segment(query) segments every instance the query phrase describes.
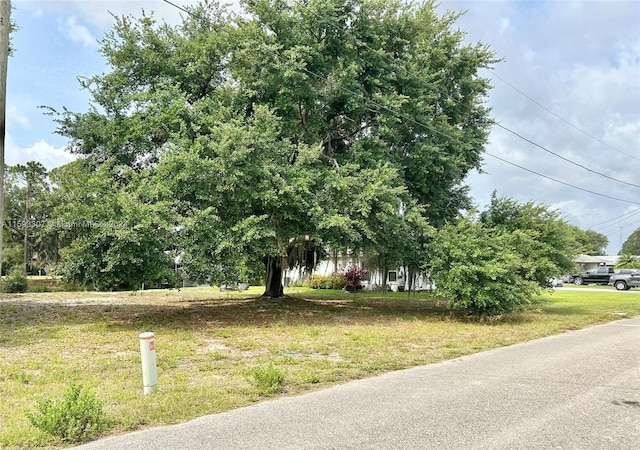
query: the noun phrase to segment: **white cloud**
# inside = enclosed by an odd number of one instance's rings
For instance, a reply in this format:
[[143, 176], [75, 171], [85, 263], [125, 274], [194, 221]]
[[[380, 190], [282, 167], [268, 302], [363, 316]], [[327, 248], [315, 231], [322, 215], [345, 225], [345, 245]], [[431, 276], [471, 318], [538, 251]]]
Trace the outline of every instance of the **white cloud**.
[[73, 41], [83, 44], [86, 47], [93, 47], [98, 48], [98, 43], [97, 38], [94, 37], [87, 27], [78, 22], [78, 18], [74, 16], [70, 16], [60, 23], [59, 30], [65, 34], [69, 38]]
[[63, 165], [76, 159], [76, 156], [69, 153], [64, 146], [57, 148], [42, 139], [28, 147], [19, 147], [9, 133], [6, 134], [6, 165], [24, 164], [29, 161], [37, 161], [44, 165], [49, 170]]
[[[63, 1], [57, 0], [14, 0], [22, 7], [27, 7], [34, 3], [38, 6], [31, 6], [35, 14], [74, 17], [87, 24], [87, 29], [99, 29], [101, 33], [110, 29], [114, 22], [113, 16], [133, 15], [139, 17], [143, 10], [147, 13], [154, 12], [155, 16], [170, 23], [177, 23], [182, 12], [178, 9], [163, 1], [159, 0], [67, 0]], [[173, 3], [181, 7], [193, 5], [198, 2], [191, 0], [172, 0]], [[237, 1], [231, 3], [237, 5]]]
[[499, 31], [499, 36], [503, 36], [507, 33], [512, 31], [511, 23], [510, 22], [509, 18], [504, 17], [500, 20]]

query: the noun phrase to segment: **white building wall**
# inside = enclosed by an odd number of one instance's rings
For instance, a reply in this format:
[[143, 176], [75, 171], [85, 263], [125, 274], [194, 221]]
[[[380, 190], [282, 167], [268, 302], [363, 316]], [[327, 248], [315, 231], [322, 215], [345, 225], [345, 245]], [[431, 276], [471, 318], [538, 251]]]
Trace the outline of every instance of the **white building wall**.
[[[337, 258], [329, 258], [318, 263], [312, 275], [328, 276], [334, 273], [343, 273], [350, 265], [356, 265], [362, 268], [363, 266], [361, 258], [354, 255], [346, 254], [339, 254]], [[387, 288], [392, 291], [405, 290], [410, 286], [404, 268], [400, 267], [388, 271], [387, 275]], [[368, 275], [363, 283], [365, 289], [378, 289], [382, 287], [383, 281], [383, 275], [382, 271], [377, 269], [372, 270], [364, 268], [369, 271]], [[435, 289], [426, 273], [419, 273], [416, 277], [413, 288], [418, 291]], [[296, 268], [285, 271], [285, 286], [301, 280], [304, 275], [302, 270]]]

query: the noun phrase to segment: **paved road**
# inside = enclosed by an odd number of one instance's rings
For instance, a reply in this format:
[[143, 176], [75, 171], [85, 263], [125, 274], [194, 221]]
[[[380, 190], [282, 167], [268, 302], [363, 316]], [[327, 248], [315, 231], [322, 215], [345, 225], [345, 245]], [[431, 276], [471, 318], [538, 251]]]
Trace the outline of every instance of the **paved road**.
[[148, 430], [94, 442], [80, 448], [87, 449], [177, 449], [488, 449], [640, 449], [640, 318], [617, 321], [607, 324], [460, 358], [445, 362], [387, 374], [296, 397], [279, 399], [224, 413], [200, 418], [184, 424]]
[[563, 290], [566, 291], [572, 291], [595, 292], [601, 292], [599, 293], [608, 292], [615, 292], [621, 294], [640, 294], [640, 289], [634, 288], [624, 291], [619, 291], [612, 287], [607, 289], [603, 289], [583, 287], [570, 287], [573, 285], [566, 284], [562, 287], [557, 287], [553, 289], [561, 291]]

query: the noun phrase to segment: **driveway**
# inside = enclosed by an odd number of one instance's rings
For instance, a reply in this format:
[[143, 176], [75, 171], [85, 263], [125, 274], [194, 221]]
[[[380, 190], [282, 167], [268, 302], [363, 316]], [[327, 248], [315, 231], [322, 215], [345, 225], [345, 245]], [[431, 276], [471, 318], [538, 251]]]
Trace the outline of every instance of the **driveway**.
[[264, 402], [253, 406], [204, 417], [183, 424], [147, 430], [97, 441], [80, 447], [84, 449], [181, 449], [444, 449], [640, 449], [640, 318], [619, 321], [459, 358], [445, 362], [386, 374], [299, 396]]

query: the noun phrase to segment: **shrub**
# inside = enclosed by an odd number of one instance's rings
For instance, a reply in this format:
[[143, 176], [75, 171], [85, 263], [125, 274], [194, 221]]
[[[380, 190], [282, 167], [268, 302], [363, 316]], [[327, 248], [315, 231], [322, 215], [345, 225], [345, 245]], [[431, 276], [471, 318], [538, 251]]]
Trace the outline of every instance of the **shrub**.
[[343, 276], [346, 284], [345, 288], [350, 291], [355, 291], [362, 288], [362, 282], [368, 271], [364, 270], [357, 266], [351, 265], [345, 272]]
[[53, 400], [45, 398], [38, 401], [36, 413], [27, 412], [27, 417], [32, 425], [47, 434], [57, 438], [67, 443], [76, 443], [88, 440], [97, 434], [109, 428], [110, 424], [103, 409], [103, 403], [96, 398], [92, 391], [72, 383], [62, 399]]
[[26, 276], [21, 266], [16, 266], [11, 269], [10, 273], [2, 282], [2, 291], [6, 293], [23, 293], [27, 291], [28, 284]]
[[313, 289], [332, 289], [339, 290], [345, 288], [347, 284], [346, 280], [343, 275], [336, 273], [328, 276], [314, 275], [311, 279], [309, 283], [309, 287]]
[[300, 279], [290, 282], [288, 285], [288, 287], [310, 287], [310, 285], [311, 283], [309, 279]]
[[264, 390], [268, 394], [273, 394], [281, 392], [284, 390], [285, 375], [279, 368], [271, 365], [265, 367], [257, 367], [252, 370], [253, 383], [259, 388]]
[[71, 283], [64, 283], [64, 282], [58, 284], [55, 289], [56, 292], [77, 292], [84, 291], [87, 289], [83, 286]]
[[31, 293], [46, 293], [51, 292], [51, 289], [49, 287], [45, 286], [29, 286], [28, 288], [28, 292]]
[[440, 296], [448, 299], [451, 307], [463, 309], [469, 313], [480, 315], [494, 315], [512, 311], [530, 303], [532, 296], [539, 291], [534, 282], [525, 279], [520, 273], [522, 269], [527, 267], [527, 261], [514, 249], [525, 250], [520, 243], [525, 232], [520, 230], [510, 233], [484, 226], [464, 219], [458, 225], [447, 225], [440, 230], [433, 246], [433, 255], [431, 272]]

